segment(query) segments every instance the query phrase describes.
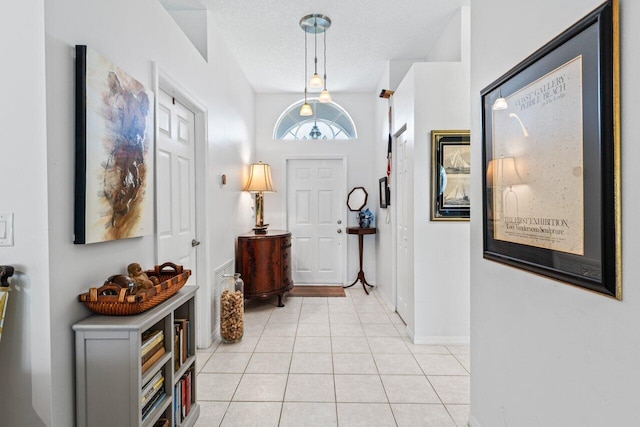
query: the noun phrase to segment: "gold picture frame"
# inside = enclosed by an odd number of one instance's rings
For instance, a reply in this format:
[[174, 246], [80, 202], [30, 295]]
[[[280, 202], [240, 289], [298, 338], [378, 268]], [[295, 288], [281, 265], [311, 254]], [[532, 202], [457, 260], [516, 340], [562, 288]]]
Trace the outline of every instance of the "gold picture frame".
[[470, 130], [432, 130], [431, 135], [432, 152], [431, 159], [431, 213], [430, 220], [435, 221], [469, 221], [471, 204], [469, 195], [471, 182], [470, 167]]

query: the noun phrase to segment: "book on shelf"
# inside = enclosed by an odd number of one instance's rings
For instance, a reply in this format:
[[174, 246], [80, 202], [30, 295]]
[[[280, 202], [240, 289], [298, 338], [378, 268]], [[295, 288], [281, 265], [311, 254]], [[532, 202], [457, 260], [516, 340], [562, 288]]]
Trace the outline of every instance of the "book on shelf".
[[144, 421], [152, 411], [158, 407], [163, 401], [166, 394], [163, 388], [160, 392], [155, 395], [153, 399], [152, 399], [143, 407], [142, 412], [142, 420]]
[[184, 375], [185, 379], [185, 383], [186, 395], [184, 398], [185, 402], [185, 417], [190, 413], [191, 407], [191, 387], [192, 371], [190, 370]]
[[186, 327], [185, 331], [186, 335], [185, 350], [185, 360], [192, 355], [191, 350], [191, 344], [190, 346], [191, 340], [191, 331], [190, 322], [188, 319], [186, 322]]
[[175, 318], [174, 321], [174, 325], [178, 325], [179, 333], [180, 344], [179, 349], [180, 361], [182, 365], [188, 357], [189, 327], [189, 320], [182, 318]]
[[174, 420], [174, 427], [178, 427], [181, 421], [180, 405], [181, 401], [181, 391], [182, 389], [179, 381], [174, 387], [174, 400], [173, 404]]
[[143, 374], [156, 362], [165, 354], [165, 350], [164, 347], [162, 347], [152, 355], [152, 357], [147, 360], [142, 366], [142, 374]]
[[153, 427], [169, 427], [169, 420], [166, 418], [160, 418], [154, 423]]
[[186, 324], [187, 348], [186, 355], [187, 353], [187, 358], [193, 355], [191, 347], [191, 324], [189, 320], [188, 321], [187, 319]]
[[162, 340], [156, 344], [148, 351], [144, 354], [142, 355], [141, 360], [141, 364], [144, 365], [144, 363], [150, 359], [160, 348], [164, 348], [164, 341]]
[[191, 356], [189, 341], [189, 335], [191, 327], [189, 319], [174, 319], [174, 324], [180, 325], [180, 332], [182, 336], [182, 341], [180, 347], [180, 355], [182, 363], [186, 362], [188, 357]]
[[182, 389], [181, 396], [181, 418], [183, 421], [187, 414], [186, 411], [186, 398], [187, 394], [186, 383], [187, 382], [185, 376], [184, 376], [180, 379], [181, 389]]
[[141, 404], [145, 405], [144, 404], [150, 399], [163, 387], [164, 381], [164, 376], [161, 369], [154, 376], [147, 384], [143, 387], [141, 395]]
[[174, 348], [173, 352], [174, 364], [174, 371], [178, 371], [181, 365], [181, 359], [179, 354], [180, 350], [180, 338], [179, 327], [178, 325], [174, 325]]
[[143, 356], [151, 350], [158, 342], [162, 342], [164, 339], [164, 330], [147, 330], [142, 334], [142, 338], [141, 353]]

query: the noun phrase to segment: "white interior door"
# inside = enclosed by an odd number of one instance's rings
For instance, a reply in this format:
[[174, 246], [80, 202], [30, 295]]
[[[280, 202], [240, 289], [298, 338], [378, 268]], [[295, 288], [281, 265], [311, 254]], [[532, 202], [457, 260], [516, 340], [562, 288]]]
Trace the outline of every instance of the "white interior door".
[[344, 180], [343, 161], [339, 159], [289, 159], [287, 163], [287, 213], [288, 229], [292, 234], [293, 281], [297, 284], [343, 284], [344, 243], [345, 231]]
[[406, 130], [396, 137], [396, 144], [394, 157], [396, 162], [395, 167], [396, 175], [395, 179], [396, 197], [396, 213], [397, 235], [396, 242], [397, 246], [396, 255], [396, 282], [397, 286], [396, 301], [396, 310], [406, 323], [409, 319], [409, 304], [411, 300], [410, 291], [411, 291], [407, 272], [408, 272], [410, 267], [408, 257], [408, 214], [407, 210], [408, 206], [407, 193], [408, 181], [407, 160], [406, 149], [407, 141]]
[[158, 101], [158, 129], [157, 176], [157, 225], [158, 259], [160, 263], [170, 261], [192, 270], [191, 284], [196, 284], [196, 248], [198, 243], [196, 237], [195, 176], [195, 114], [161, 89]]

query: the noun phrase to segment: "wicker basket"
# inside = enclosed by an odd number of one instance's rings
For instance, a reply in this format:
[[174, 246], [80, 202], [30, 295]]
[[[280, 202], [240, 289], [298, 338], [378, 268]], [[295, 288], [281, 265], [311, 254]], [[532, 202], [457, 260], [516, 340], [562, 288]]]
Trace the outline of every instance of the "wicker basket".
[[[184, 270], [182, 266], [168, 262], [159, 266], [155, 266], [154, 270], [147, 270], [146, 273], [149, 277], [156, 276], [160, 283], [142, 293], [134, 295], [127, 295], [127, 289], [114, 284], [109, 283], [99, 288], [90, 288], [89, 292], [79, 295], [79, 301], [83, 302], [90, 310], [96, 313], [106, 315], [132, 315], [141, 313], [154, 307], [172, 296], [182, 288], [191, 274], [191, 270]], [[116, 295], [101, 295], [106, 291], [113, 291]]]

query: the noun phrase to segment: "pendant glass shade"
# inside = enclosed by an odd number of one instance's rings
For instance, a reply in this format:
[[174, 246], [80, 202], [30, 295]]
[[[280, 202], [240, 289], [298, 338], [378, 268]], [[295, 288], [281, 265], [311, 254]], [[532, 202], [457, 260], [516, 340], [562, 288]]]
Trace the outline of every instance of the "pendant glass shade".
[[319, 96], [318, 100], [319, 100], [320, 103], [327, 103], [331, 102], [331, 96], [328, 90], [326, 89], [324, 89]]
[[313, 89], [318, 89], [323, 87], [323, 81], [321, 77], [316, 73], [314, 73], [309, 82], [309, 87]]
[[311, 107], [306, 101], [302, 106], [300, 110], [300, 115], [303, 116], [310, 116], [314, 113], [313, 112]]

